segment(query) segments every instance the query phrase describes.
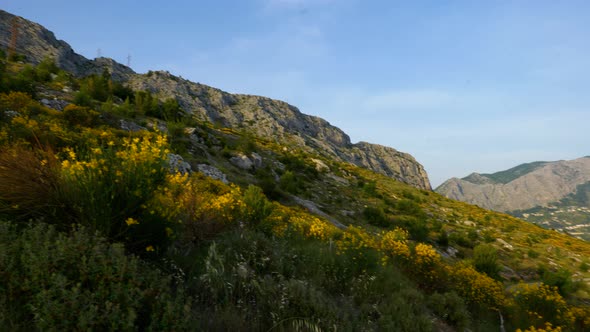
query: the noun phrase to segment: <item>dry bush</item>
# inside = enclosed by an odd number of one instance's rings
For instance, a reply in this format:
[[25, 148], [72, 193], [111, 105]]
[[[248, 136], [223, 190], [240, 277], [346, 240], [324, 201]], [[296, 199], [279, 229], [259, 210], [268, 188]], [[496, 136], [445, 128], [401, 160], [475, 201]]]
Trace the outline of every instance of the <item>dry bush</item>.
[[49, 150], [31, 150], [21, 147], [16, 146], [0, 149], [0, 212], [16, 219], [25, 219], [45, 216], [58, 208], [56, 201], [56, 192], [58, 184], [57, 162], [53, 153]]

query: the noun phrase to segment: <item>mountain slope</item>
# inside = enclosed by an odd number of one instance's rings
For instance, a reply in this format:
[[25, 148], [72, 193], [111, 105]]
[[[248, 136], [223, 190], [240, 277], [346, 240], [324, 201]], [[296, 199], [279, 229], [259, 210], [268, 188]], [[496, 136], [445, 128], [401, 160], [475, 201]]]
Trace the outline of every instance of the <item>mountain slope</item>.
[[[482, 175], [475, 173], [463, 179], [453, 178], [440, 185], [436, 191], [450, 198], [463, 201], [490, 209], [503, 212], [528, 209], [538, 206], [543, 206], [560, 200], [575, 191], [577, 186], [590, 181], [590, 158], [585, 157], [569, 161], [545, 162], [521, 165], [510, 170], [489, 175], [485, 174]], [[512, 179], [505, 183], [498, 181], [499, 178]]]
[[565, 232], [590, 241], [590, 202], [587, 198], [590, 191], [590, 157], [584, 157], [575, 160], [550, 162], [536, 162], [520, 165], [505, 171], [489, 174], [480, 174], [474, 173], [462, 179], [452, 178], [436, 188], [436, 192], [450, 198], [474, 204], [497, 211], [506, 212], [518, 217], [545, 227]]
[[284, 102], [257, 96], [232, 94], [201, 84], [188, 81], [165, 72], [150, 72], [146, 74], [136, 74], [129, 68], [109, 59], [103, 58], [89, 60], [75, 53], [68, 44], [55, 38], [54, 34], [38, 24], [0, 10], [0, 39], [4, 45], [8, 45], [11, 39], [12, 23], [15, 18], [19, 21], [17, 51], [25, 56], [31, 63], [38, 63], [47, 57], [55, 58], [58, 66], [78, 76], [102, 73], [106, 68], [115, 80], [123, 82], [135, 90], [148, 91], [163, 99], [170, 98], [176, 99], [185, 112], [192, 114], [198, 119], [233, 128], [245, 130], [262, 137], [275, 140], [290, 148], [295, 147], [325, 155], [376, 171], [419, 188], [430, 190], [431, 186], [424, 168], [409, 154], [400, 152], [392, 148], [366, 143], [351, 144], [349, 137], [340, 129], [331, 125], [323, 119], [301, 113], [297, 108]]

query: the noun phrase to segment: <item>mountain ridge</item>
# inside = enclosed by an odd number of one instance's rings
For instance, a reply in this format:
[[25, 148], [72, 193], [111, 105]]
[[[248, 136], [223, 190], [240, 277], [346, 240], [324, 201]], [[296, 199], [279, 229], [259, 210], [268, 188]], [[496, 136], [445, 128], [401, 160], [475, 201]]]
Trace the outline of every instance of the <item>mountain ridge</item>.
[[584, 157], [567, 161], [541, 162], [529, 163], [520, 165], [503, 172], [515, 171], [519, 173], [523, 165], [527, 167], [534, 164], [534, 168], [520, 175], [510, 175], [515, 178], [507, 183], [495, 182], [488, 176], [474, 173], [463, 179], [450, 178], [434, 190], [450, 198], [463, 201], [497, 211], [504, 212], [529, 209], [538, 206], [544, 206], [552, 202], [558, 201], [574, 191], [577, 185], [590, 181], [590, 158]]
[[95, 74], [100, 74], [107, 69], [114, 80], [122, 82], [135, 90], [149, 91], [160, 98], [174, 98], [185, 112], [193, 114], [196, 118], [229, 127], [249, 130], [259, 136], [275, 140], [286, 146], [301, 148], [308, 151], [315, 151], [380, 173], [422, 189], [432, 190], [426, 171], [410, 154], [400, 152], [393, 148], [364, 142], [352, 143], [348, 135], [322, 118], [302, 113], [299, 109], [285, 102], [264, 97], [241, 94], [231, 94], [216, 88], [184, 79], [163, 71], [150, 71], [145, 74], [137, 74], [130, 68], [108, 58], [99, 58], [90, 60], [76, 53], [69, 44], [56, 38], [53, 32], [36, 23], [0, 10], [0, 40], [9, 41], [11, 34], [11, 22], [16, 18], [19, 22], [17, 51], [27, 57], [27, 61], [36, 64], [47, 58], [54, 58], [58, 67], [70, 72], [79, 77]]

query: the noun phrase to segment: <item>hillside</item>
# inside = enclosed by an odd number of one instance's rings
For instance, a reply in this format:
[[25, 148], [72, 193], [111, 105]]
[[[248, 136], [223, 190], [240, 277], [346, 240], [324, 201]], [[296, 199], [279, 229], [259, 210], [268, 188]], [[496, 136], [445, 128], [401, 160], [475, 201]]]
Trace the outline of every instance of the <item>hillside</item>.
[[[422, 167], [410, 156], [382, 146], [365, 143], [351, 144], [347, 135], [320, 118], [305, 115], [289, 104], [262, 97], [231, 94], [161, 72], [116, 74], [120, 65], [106, 59], [88, 60], [99, 67], [95, 75], [61, 66], [58, 57], [36, 60], [27, 46], [19, 46], [17, 54], [0, 53], [0, 330], [151, 330], [312, 331], [333, 330], [360, 331], [436, 331], [559, 330], [584, 331], [590, 327], [590, 244], [558, 232], [547, 230], [513, 217], [443, 197], [431, 191]], [[44, 31], [40, 26], [22, 21], [33, 31]]]
[[200, 120], [204, 120], [226, 127], [247, 130], [258, 136], [276, 140], [288, 146], [295, 146], [320, 153], [370, 169], [423, 189], [431, 189], [427, 174], [422, 166], [411, 155], [400, 152], [392, 148], [363, 142], [356, 144], [351, 143], [349, 136], [323, 119], [301, 113], [297, 108], [284, 102], [263, 97], [246, 95], [235, 95], [201, 84], [192, 82], [161, 71], [149, 72], [145, 74], [137, 74], [127, 67], [107, 58], [89, 60], [75, 53], [68, 44], [55, 38], [54, 34], [38, 24], [0, 10], [0, 38], [6, 46], [11, 38], [11, 29], [13, 20], [17, 19], [19, 27], [17, 48], [27, 61], [36, 64], [48, 57], [56, 60], [57, 66], [79, 77], [95, 74], [101, 74], [106, 68], [115, 81], [124, 81], [134, 90], [148, 91], [161, 99], [172, 98], [176, 100], [184, 112], [192, 114]]
[[462, 179], [452, 178], [436, 188], [436, 192], [450, 198], [463, 201], [501, 212], [506, 212], [546, 227], [574, 233], [574, 235], [589, 239], [590, 221], [587, 209], [590, 207], [585, 199], [587, 191], [587, 184], [590, 180], [590, 158], [585, 157], [574, 160], [551, 162], [537, 162], [520, 165], [505, 171], [489, 174], [480, 174], [474, 173]]

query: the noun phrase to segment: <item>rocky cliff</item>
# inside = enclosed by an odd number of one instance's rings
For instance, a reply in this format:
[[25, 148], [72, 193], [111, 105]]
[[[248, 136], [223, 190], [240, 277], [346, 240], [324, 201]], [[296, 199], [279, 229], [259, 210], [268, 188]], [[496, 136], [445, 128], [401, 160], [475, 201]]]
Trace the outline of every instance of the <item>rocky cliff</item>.
[[74, 52], [70, 45], [65, 42], [56, 38], [53, 32], [48, 30], [39, 24], [11, 14], [0, 9], [0, 48], [7, 50], [10, 46], [13, 35], [13, 28], [16, 24], [16, 40], [15, 51], [19, 54], [25, 56], [25, 61], [30, 63], [37, 64], [46, 58], [54, 59], [59, 67], [77, 76], [85, 76], [94, 73], [100, 73], [105, 68], [111, 69], [115, 77], [120, 80], [134, 73], [130, 68], [117, 63], [111, 59], [101, 58], [94, 60], [90, 60]]
[[539, 206], [545, 206], [551, 203], [557, 202], [569, 195], [576, 192], [577, 187], [590, 181], [590, 156], [569, 161], [541, 162], [521, 165], [510, 170], [491, 174], [479, 174], [475, 173], [463, 179], [453, 178], [445, 182], [435, 190], [450, 198], [467, 202], [498, 211], [507, 212], [518, 210], [524, 210]]
[[246, 129], [259, 136], [273, 139], [284, 144], [293, 145], [310, 150], [373, 170], [422, 189], [431, 189], [427, 174], [422, 166], [412, 156], [389, 147], [363, 142], [352, 144], [348, 135], [322, 118], [303, 114], [295, 107], [284, 102], [264, 97], [239, 94], [231, 94], [215, 88], [183, 79], [164, 71], [157, 71], [139, 75], [133, 75], [127, 82], [134, 90], [144, 90], [152, 92], [162, 98], [175, 98], [183, 109], [194, 114], [197, 118], [230, 127]]
[[102, 58], [90, 60], [78, 54], [65, 42], [57, 39], [53, 33], [38, 24], [0, 10], [0, 44], [5, 50], [10, 43], [15, 18], [18, 23], [18, 34], [16, 51], [25, 56], [27, 62], [38, 63], [47, 57], [54, 58], [59, 67], [78, 76], [100, 73], [105, 69], [109, 70], [114, 79], [125, 83], [134, 89], [149, 91], [161, 98], [175, 98], [185, 112], [193, 114], [199, 119], [234, 128], [240, 128], [250, 131], [259, 136], [275, 140], [280, 143], [305, 149], [370, 169], [422, 189], [431, 189], [427, 175], [423, 167], [410, 155], [391, 148], [363, 142], [352, 145], [349, 137], [340, 129], [331, 125], [326, 120], [301, 113], [297, 108], [284, 102], [263, 97], [228, 93], [218, 89], [183, 79], [162, 71], [149, 72], [145, 74], [136, 74], [129, 68], [110, 59]]

